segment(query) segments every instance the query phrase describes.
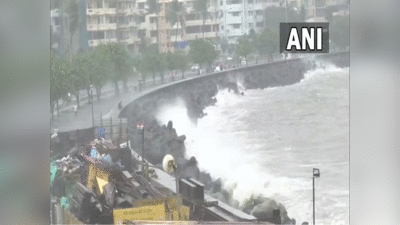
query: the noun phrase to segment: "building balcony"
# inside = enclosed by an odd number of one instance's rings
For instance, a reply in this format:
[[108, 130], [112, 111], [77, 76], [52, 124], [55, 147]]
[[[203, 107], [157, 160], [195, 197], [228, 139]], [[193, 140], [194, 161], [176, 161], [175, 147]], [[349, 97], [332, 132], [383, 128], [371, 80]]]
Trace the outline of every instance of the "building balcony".
[[142, 22], [144, 23], [140, 23], [140, 26], [139, 24], [138, 29], [146, 29], [147, 28], [146, 23]]
[[98, 29], [98, 24], [88, 24], [87, 26], [87, 30], [90, 31], [97, 31]]
[[98, 8], [96, 9], [87, 9], [87, 15], [92, 15], [90, 16], [95, 15], [104, 15], [105, 11], [103, 8]]
[[108, 15], [115, 15], [116, 13], [116, 8], [106, 8], [105, 10], [104, 8], [104, 13]]
[[89, 47], [95, 47], [101, 44], [112, 43], [117, 43], [117, 39], [116, 38], [112, 38], [110, 39], [100, 39], [90, 40], [88, 41]]
[[177, 40], [175, 35], [171, 35], [170, 40], [171, 43], [175, 43], [176, 39], [178, 43], [179, 42], [183, 41], [183, 40], [180, 34], [178, 34]]
[[[186, 27], [191, 26], [201, 26], [203, 25], [203, 21], [201, 20], [191, 20], [184, 22], [186, 23]], [[219, 21], [217, 20], [213, 20], [213, 21], [208, 19], [207, 21], [206, 19], [205, 25], [218, 25], [219, 23]]]
[[257, 15], [256, 18], [256, 22], [263, 22], [263, 16], [261, 15]]
[[130, 38], [126, 39], [124, 41], [125, 44], [134, 44], [134, 40]]
[[151, 40], [151, 44], [153, 44], [157, 43], [157, 37], [151, 37], [150, 42]]
[[117, 26], [119, 29], [123, 29], [130, 28], [130, 27], [129, 23], [121, 23], [117, 24]]
[[[242, 23], [242, 17], [240, 16], [232, 16], [228, 15], [230, 16], [226, 16], [226, 22], [227, 20], [226, 24], [228, 25], [229, 24], [233, 24]], [[252, 17], [250, 16], [249, 16], [250, 18]]]
[[274, 7], [279, 7], [280, 5], [280, 3], [278, 2], [264, 2], [266, 3], [262, 3], [263, 7], [263, 8]]
[[146, 26], [148, 30], [157, 30], [157, 24], [155, 23], [147, 23]]
[[98, 24], [98, 30], [102, 31], [107, 30], [113, 30], [117, 29], [117, 24], [115, 23], [105, 23], [103, 24]]
[[138, 25], [134, 22], [129, 22], [129, 27], [136, 27]]
[[[203, 37], [203, 33], [201, 32], [197, 33], [186, 34], [186, 39], [189, 40], [195, 40], [197, 35], [197, 38], [201, 38]], [[215, 31], [213, 32], [208, 32], [204, 33], [204, 37], [207, 38], [216, 38], [217, 36], [217, 35]], [[179, 36], [178, 39], [179, 41]], [[173, 40], [175, 40], [174, 38]]]

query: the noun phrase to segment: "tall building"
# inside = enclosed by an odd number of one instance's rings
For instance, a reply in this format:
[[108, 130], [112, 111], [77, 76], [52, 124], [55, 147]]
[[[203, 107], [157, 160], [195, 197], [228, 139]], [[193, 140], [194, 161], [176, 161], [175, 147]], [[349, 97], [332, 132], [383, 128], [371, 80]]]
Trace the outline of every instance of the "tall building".
[[59, 9], [51, 9], [50, 14], [50, 18], [51, 18], [50, 22], [51, 30], [51, 40], [52, 46], [50, 46], [53, 51], [56, 52], [58, 51], [59, 47], [59, 41], [61, 33], [60, 24]]
[[260, 31], [264, 25], [263, 19], [264, 11], [263, 5], [261, 0], [219, 0], [220, 8], [221, 12], [220, 25], [220, 33], [221, 37], [227, 38], [228, 42], [232, 44], [236, 43], [237, 38], [249, 33], [252, 28], [256, 32]]
[[102, 43], [124, 43], [130, 51], [134, 51], [138, 44], [139, 40], [137, 37], [135, 18], [137, 11], [135, 6], [136, 2], [135, 0], [119, 0], [115, 1], [95, 0], [87, 0], [87, 18], [88, 44], [91, 49]]
[[[196, 0], [186, 0], [185, 9], [186, 7], [185, 24], [185, 35], [184, 33], [185, 40], [189, 41], [194, 40], [198, 38], [203, 38], [203, 17], [202, 13], [196, 12], [194, 5]], [[219, 10], [218, 1], [214, 0], [215, 1], [209, 1], [207, 7], [207, 14], [204, 21], [204, 39], [216, 39], [219, 35], [219, 30], [220, 14]]]
[[304, 3], [306, 11], [306, 18], [307, 22], [324, 22], [325, 20], [326, 1], [324, 0], [304, 0]]

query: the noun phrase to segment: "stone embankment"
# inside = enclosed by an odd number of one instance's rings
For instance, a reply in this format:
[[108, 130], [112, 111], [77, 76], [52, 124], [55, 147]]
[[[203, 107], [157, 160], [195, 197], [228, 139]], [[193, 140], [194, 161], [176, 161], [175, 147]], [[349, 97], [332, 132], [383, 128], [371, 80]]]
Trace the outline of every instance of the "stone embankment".
[[[159, 92], [155, 92], [135, 103], [125, 113], [128, 118], [129, 136], [131, 143], [131, 147], [141, 153], [142, 147], [142, 136], [141, 131], [136, 129], [136, 124], [143, 119], [147, 123], [144, 135], [144, 146], [146, 157], [152, 164], [160, 166], [163, 158], [167, 154], [173, 155], [179, 167], [179, 177], [185, 177], [189, 176], [195, 178], [205, 184], [206, 190], [215, 197], [235, 207], [239, 207], [239, 203], [232, 198], [232, 190], [229, 191], [222, 188], [223, 184], [220, 180], [212, 181], [210, 175], [199, 170], [196, 159], [192, 156], [189, 160], [186, 156], [186, 151], [184, 142], [186, 138], [185, 135], [178, 136], [171, 120], [167, 125], [159, 123], [155, 118], [161, 107], [166, 105], [175, 103], [176, 99], [179, 98], [184, 100], [188, 115], [192, 121], [196, 124], [198, 119], [206, 116], [203, 111], [207, 107], [215, 104], [217, 100], [215, 97], [219, 90], [224, 89], [232, 90], [232, 94], [240, 94], [244, 90], [239, 90], [238, 82], [243, 85], [245, 89], [262, 89], [270, 87], [282, 86], [295, 84], [304, 78], [304, 73], [308, 70], [318, 67], [323, 67], [331, 63], [339, 67], [344, 67], [349, 66], [349, 54], [344, 54], [332, 54], [319, 56], [319, 60], [312, 59], [296, 59], [268, 64], [268, 65], [257, 65], [245, 70], [226, 71], [223, 75], [211, 76], [185, 83], [185, 85], [177, 85]], [[252, 214], [261, 220], [268, 221], [272, 221], [272, 210], [277, 209], [281, 210], [282, 223], [287, 224], [295, 224], [294, 220], [289, 218], [283, 205], [271, 199], [266, 198], [262, 196], [249, 197], [248, 201], [241, 206], [241, 210]]]

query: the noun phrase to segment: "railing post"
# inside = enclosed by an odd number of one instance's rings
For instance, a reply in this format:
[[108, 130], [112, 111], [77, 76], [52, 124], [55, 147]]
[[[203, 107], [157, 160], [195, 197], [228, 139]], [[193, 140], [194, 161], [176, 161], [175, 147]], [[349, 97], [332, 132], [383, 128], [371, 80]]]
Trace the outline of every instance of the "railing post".
[[119, 136], [122, 137], [122, 120], [120, 117], [120, 123]]
[[112, 139], [113, 137], [113, 132], [112, 121], [112, 117], [110, 117], [110, 128], [111, 132], [110, 135]]

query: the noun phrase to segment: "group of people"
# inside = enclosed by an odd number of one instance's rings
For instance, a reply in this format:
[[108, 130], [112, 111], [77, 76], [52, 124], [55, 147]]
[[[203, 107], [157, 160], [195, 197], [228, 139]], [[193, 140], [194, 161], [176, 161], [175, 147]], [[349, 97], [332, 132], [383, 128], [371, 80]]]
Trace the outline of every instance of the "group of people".
[[223, 71], [224, 68], [222, 64], [216, 64], [215, 66], [214, 64], [212, 68], [213, 72], [218, 72]]

